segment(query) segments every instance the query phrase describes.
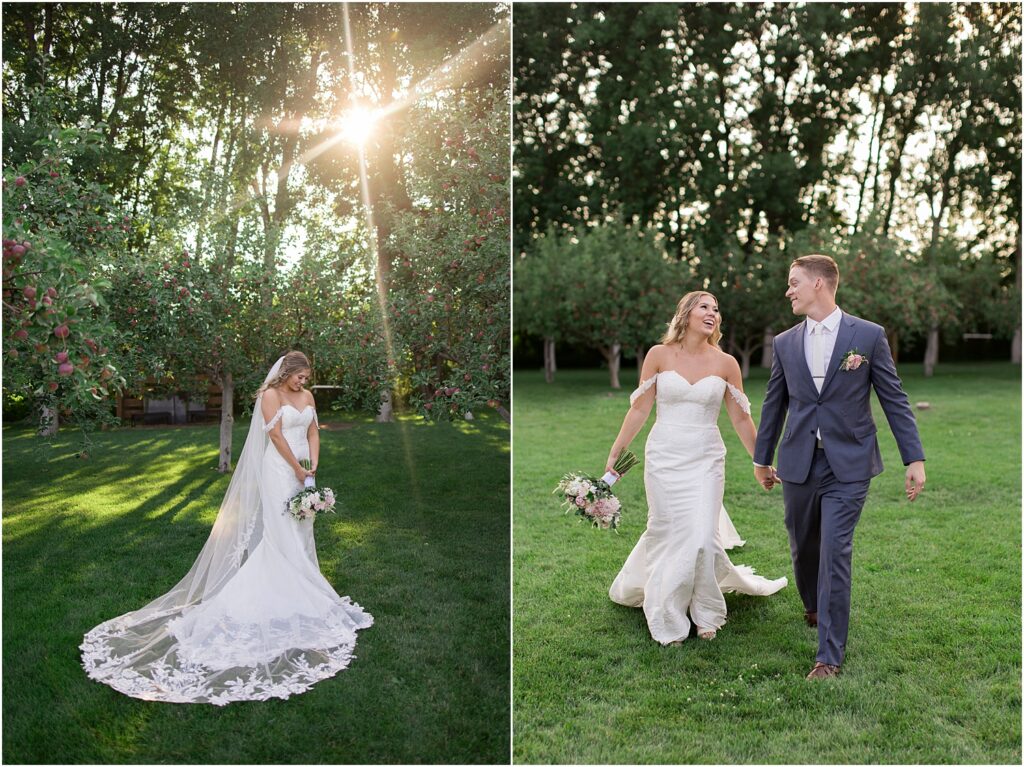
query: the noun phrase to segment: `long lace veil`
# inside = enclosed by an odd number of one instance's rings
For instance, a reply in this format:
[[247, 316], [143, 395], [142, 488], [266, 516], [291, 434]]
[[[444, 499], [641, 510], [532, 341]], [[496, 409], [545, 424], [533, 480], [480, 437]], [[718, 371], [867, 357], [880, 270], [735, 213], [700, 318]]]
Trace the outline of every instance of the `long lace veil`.
[[[234, 575], [262, 538], [261, 499], [259, 477], [260, 467], [269, 439], [264, 430], [265, 423], [261, 406], [262, 393], [256, 400], [247, 436], [212, 529], [207, 541], [189, 572], [169, 592], [132, 614], [143, 618], [143, 613], [150, 612], [152, 617], [209, 599]], [[264, 386], [277, 375], [284, 358], [280, 357], [274, 364], [264, 380]]]
[[[159, 654], [164, 649], [159, 647], [167, 637], [166, 625], [185, 608], [211, 598], [229, 581], [262, 539], [260, 468], [269, 439], [265, 432], [260, 395], [255, 404], [247, 436], [209, 537], [189, 572], [170, 590], [143, 607], [102, 624], [108, 631], [116, 633], [116, 638], [107, 634], [107, 638], [117, 642], [116, 653], [122, 657], [131, 654], [143, 662], [148, 648]], [[277, 375], [283, 360], [282, 356], [271, 368], [264, 381], [264, 386]]]

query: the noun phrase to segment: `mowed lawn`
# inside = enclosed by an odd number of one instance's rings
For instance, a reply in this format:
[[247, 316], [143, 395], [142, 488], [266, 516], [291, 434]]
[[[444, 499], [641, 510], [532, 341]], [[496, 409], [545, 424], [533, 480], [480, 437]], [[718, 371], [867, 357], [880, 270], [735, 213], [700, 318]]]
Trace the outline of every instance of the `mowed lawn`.
[[[414, 419], [379, 425], [361, 417], [343, 424], [325, 415], [319, 479], [338, 491], [344, 512], [317, 520], [316, 539], [321, 569], [339, 593], [349, 595], [375, 615], [375, 626], [360, 633], [351, 667], [290, 699], [216, 706], [143, 702], [88, 679], [81, 668], [78, 647], [85, 632], [102, 621], [137, 608], [169, 589], [188, 571], [208, 535], [229, 478], [216, 472], [217, 426], [122, 429], [96, 435], [90, 460], [76, 459], [77, 438], [72, 432], [47, 447], [22, 426], [3, 429], [3, 762], [8, 763], [507, 763], [509, 748], [509, 427], [487, 413], [472, 423], [430, 424]], [[233, 438], [236, 457], [247, 432], [247, 419], [240, 419]]]
[[[851, 628], [842, 677], [820, 683], [805, 681], [816, 650], [816, 631], [806, 627], [791, 571], [781, 489], [766, 494], [753, 480], [751, 463], [724, 413], [719, 424], [728, 448], [725, 504], [746, 545], [729, 553], [734, 562], [751, 565], [767, 577], [789, 576], [791, 585], [771, 598], [728, 594], [729, 621], [715, 640], [662, 648], [650, 638], [641, 610], [611, 604], [606, 590], [646, 524], [642, 465], [616, 485], [625, 510], [619, 534], [589, 528], [561, 511], [551, 489], [567, 470], [599, 471], [625, 414], [636, 371], [623, 371], [624, 389], [612, 392], [604, 371], [560, 371], [550, 386], [534, 371], [516, 372], [513, 447], [514, 558], [513, 653], [514, 760], [520, 763], [1021, 763], [1021, 367], [994, 363], [940, 366], [933, 379], [922, 378], [919, 364], [901, 366], [911, 403], [928, 402], [931, 409], [916, 412], [927, 459], [927, 489], [913, 505], [904, 499], [902, 463], [877, 401], [875, 414], [886, 471], [875, 479], [855, 536]], [[746, 384], [757, 422], [768, 371], [756, 370]], [[641, 457], [647, 428], [632, 445]]]

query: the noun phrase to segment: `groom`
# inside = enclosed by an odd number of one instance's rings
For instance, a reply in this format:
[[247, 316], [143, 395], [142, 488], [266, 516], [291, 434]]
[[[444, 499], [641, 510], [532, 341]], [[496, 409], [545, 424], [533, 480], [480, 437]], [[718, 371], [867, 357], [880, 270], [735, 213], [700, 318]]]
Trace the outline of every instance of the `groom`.
[[[818, 628], [818, 652], [808, 680], [837, 676], [843, 661], [849, 623], [853, 532], [867, 496], [871, 478], [883, 471], [870, 404], [870, 392], [874, 389], [907, 467], [905, 487], [908, 500], [913, 501], [925, 485], [924, 456], [914, 417], [897, 373], [883, 327], [842, 312], [834, 302], [840, 276], [834, 259], [822, 254], [797, 258], [791, 266], [786, 297], [791, 301], [793, 313], [807, 319], [775, 337], [773, 363], [764, 399], [754, 454], [755, 478], [767, 491], [782, 480], [785, 514], [797, 587], [804, 605], [808, 624]], [[781, 433], [777, 474], [770, 464]]]

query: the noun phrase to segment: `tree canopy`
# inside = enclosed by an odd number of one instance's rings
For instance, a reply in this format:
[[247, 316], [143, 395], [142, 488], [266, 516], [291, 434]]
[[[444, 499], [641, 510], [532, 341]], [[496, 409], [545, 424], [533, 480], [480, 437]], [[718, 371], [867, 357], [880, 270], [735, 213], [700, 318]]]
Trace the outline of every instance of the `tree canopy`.
[[[102, 323], [111, 379], [132, 390], [151, 385], [188, 392], [208, 378], [226, 388], [225, 427], [230, 432], [230, 391], [251, 392], [275, 357], [298, 346], [314, 357], [315, 383], [331, 385], [338, 407], [378, 409], [394, 392], [424, 417], [453, 417], [489, 403], [507, 414], [509, 334], [494, 330], [508, 315], [508, 8], [490, 4], [180, 3], [25, 3], [3, 6], [3, 88], [4, 238], [22, 249], [24, 239], [66, 242], [44, 250], [66, 265], [81, 263], [76, 278], [96, 291], [91, 321]], [[46, 350], [24, 367], [40, 338], [20, 339], [18, 306], [5, 301], [7, 367], [24, 375], [5, 379], [5, 392], [52, 399], [52, 407], [86, 423], [80, 392], [96, 390], [101, 400], [118, 389], [80, 373], [64, 376]], [[442, 271], [447, 275], [445, 310], [415, 325], [388, 319], [420, 300]], [[19, 201], [52, 188], [69, 207], [73, 221], [56, 220], [41, 209], [17, 216]], [[5, 258], [4, 296], [23, 290], [29, 261]], [[427, 354], [418, 352], [442, 325], [460, 329]], [[435, 392], [461, 385], [460, 399], [432, 408]], [[485, 365], [489, 373], [465, 387], [464, 372]], [[454, 259], [467, 262], [457, 278], [445, 271]]]
[[[891, 301], [921, 300], [923, 321], [897, 322], [889, 331], [938, 343], [938, 329], [984, 331], [1019, 339], [1021, 59], [1021, 6], [1010, 3], [591, 3], [517, 6], [513, 38], [515, 79], [515, 250], [529, 259], [548, 231], [602, 226], [616, 217], [658, 233], [667, 253], [690, 268], [693, 276], [678, 292], [702, 285], [716, 290], [733, 333], [725, 338], [732, 352], [748, 356], [768, 331], [784, 328], [787, 318], [769, 305], [783, 289], [774, 260], [790, 261], [809, 240], [828, 242], [839, 262], [855, 257], [865, 235], [882, 258], [867, 258], [876, 286], [885, 284]], [[992, 276], [983, 296], [989, 315], [959, 312], [955, 296], [962, 274]], [[872, 309], [853, 292], [840, 302], [851, 311]], [[896, 268], [901, 280], [883, 282]]]

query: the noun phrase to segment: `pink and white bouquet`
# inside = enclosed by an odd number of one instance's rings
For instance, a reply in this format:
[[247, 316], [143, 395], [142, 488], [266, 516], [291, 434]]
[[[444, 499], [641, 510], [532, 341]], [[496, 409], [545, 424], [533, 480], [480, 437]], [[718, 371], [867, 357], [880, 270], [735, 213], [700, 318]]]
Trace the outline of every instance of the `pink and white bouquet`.
[[298, 520], [308, 519], [322, 513], [335, 513], [336, 499], [332, 490], [327, 488], [306, 487], [288, 502], [288, 513]]
[[567, 473], [558, 484], [553, 492], [562, 496], [562, 505], [566, 507], [566, 513], [571, 511], [601, 529], [617, 529], [621, 515], [621, 502], [609, 489], [621, 476], [638, 463], [636, 456], [630, 451], [623, 451], [619, 456], [612, 470], [599, 478], [579, 472]]
[[[307, 519], [322, 513], [335, 513], [336, 499], [333, 490], [327, 487], [319, 488], [315, 487], [315, 480], [311, 477], [307, 477], [304, 482], [304, 488], [288, 501], [287, 510], [293, 517], [299, 520]], [[303, 467], [309, 470], [311, 465], [307, 458], [299, 462]]]

